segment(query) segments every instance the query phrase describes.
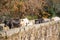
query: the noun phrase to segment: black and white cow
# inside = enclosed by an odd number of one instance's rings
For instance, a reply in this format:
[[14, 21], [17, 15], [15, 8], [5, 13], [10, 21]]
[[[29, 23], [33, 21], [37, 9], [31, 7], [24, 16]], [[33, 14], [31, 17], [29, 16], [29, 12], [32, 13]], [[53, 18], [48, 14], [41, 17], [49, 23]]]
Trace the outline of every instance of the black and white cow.
[[20, 20], [18, 19], [12, 19], [8, 20], [5, 20], [4, 23], [6, 27], [7, 25], [10, 29], [16, 27], [20, 27]]
[[39, 24], [44, 22], [44, 19], [40, 18], [42, 19], [37, 19], [35, 20], [35, 24]]

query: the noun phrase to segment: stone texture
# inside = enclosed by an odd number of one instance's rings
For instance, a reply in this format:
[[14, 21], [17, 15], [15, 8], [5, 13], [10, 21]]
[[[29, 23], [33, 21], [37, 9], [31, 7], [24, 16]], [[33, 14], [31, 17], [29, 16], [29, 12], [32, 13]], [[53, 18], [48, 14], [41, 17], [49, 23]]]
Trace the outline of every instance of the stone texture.
[[59, 40], [60, 36], [60, 21], [54, 22], [56, 21], [52, 21], [52, 22], [43, 23], [41, 24], [37, 24], [30, 26], [18, 28], [16, 28], [6, 31], [0, 31], [0, 40]]

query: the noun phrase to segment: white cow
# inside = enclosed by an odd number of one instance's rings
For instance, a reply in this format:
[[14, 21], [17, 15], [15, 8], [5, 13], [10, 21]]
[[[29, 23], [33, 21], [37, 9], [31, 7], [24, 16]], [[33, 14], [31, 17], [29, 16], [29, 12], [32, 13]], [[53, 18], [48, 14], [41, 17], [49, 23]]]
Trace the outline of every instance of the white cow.
[[55, 16], [57, 17], [52, 17], [52, 20], [57, 21], [59, 21], [60, 19], [60, 17], [59, 17]]
[[49, 22], [51, 20], [48, 18], [44, 18], [44, 22]]
[[20, 23], [22, 27], [23, 26], [26, 26], [33, 25], [32, 21], [31, 23], [26, 17], [25, 19], [21, 19]]

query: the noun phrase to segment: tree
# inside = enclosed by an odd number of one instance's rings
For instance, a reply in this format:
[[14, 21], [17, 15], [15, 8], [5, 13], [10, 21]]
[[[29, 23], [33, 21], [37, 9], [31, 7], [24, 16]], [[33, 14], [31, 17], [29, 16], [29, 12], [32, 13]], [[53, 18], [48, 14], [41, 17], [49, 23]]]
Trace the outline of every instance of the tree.
[[[12, 17], [16, 17], [14, 18], [18, 17], [23, 18], [23, 16], [21, 15], [27, 16], [31, 15], [30, 16], [34, 15], [32, 16], [37, 16], [39, 12], [40, 15], [40, 12], [38, 11], [42, 11], [43, 16], [45, 12], [46, 13], [48, 17], [50, 15], [48, 15], [50, 11], [51, 12], [53, 13], [55, 13], [50, 10], [53, 10], [52, 7], [49, 7], [53, 5], [49, 5], [52, 3], [48, 3], [51, 1], [47, 0], [49, 1], [45, 0], [1, 0], [0, 3], [0, 9], [1, 15], [6, 15], [6, 17], [8, 13], [8, 16]], [[49, 11], [49, 12], [48, 12], [48, 11]]]

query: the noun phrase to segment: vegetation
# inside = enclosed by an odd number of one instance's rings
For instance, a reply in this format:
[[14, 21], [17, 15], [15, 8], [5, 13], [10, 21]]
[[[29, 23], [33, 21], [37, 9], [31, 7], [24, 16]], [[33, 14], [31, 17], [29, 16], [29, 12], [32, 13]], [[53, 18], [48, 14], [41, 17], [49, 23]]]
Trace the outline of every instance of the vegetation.
[[[45, 17], [45, 13], [47, 17], [49, 17], [55, 16], [55, 9], [51, 6], [55, 5], [52, 3], [55, 1], [47, 0], [1, 0], [0, 3], [0, 16], [6, 16], [7, 17], [8, 16], [10, 18], [14, 17], [12, 18], [20, 17], [18, 18], [23, 18], [23, 14], [25, 16], [30, 16], [28, 17], [29, 19], [32, 18], [33, 15], [33, 19], [36, 18], [37, 18], [38, 12], [40, 15], [40, 10], [43, 15], [42, 17]], [[51, 16], [51, 15], [52, 15], [53, 16]]]
[[33, 19], [31, 20], [36, 19], [37, 19], [37, 16], [36, 15], [32, 16], [26, 16], [29, 20]]

